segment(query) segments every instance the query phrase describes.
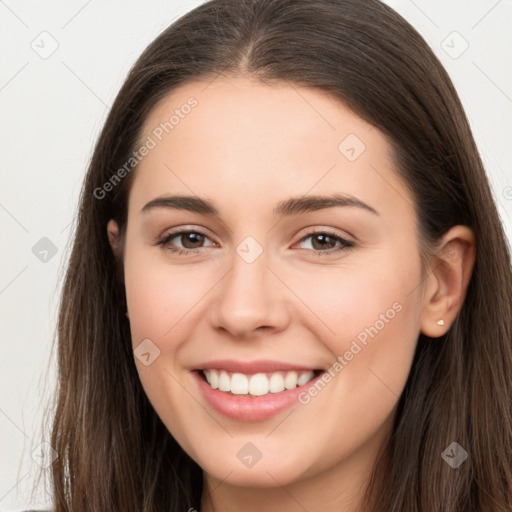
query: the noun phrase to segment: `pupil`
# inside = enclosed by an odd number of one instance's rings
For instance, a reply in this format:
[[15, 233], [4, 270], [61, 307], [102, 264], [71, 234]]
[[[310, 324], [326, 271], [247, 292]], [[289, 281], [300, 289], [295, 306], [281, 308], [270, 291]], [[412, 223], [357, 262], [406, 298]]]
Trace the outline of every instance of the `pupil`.
[[[192, 243], [192, 244], [200, 242], [199, 243], [200, 245], [202, 235], [198, 233], [188, 233], [186, 237], [185, 238], [186, 241]], [[193, 239], [195, 238], [196, 240]]]
[[[324, 242], [327, 242], [328, 245], [328, 243], [330, 238], [329, 235], [320, 234], [315, 236], [313, 240], [320, 240]], [[320, 248], [324, 248], [325, 250], [326, 244], [327, 243], [321, 243], [320, 244]]]

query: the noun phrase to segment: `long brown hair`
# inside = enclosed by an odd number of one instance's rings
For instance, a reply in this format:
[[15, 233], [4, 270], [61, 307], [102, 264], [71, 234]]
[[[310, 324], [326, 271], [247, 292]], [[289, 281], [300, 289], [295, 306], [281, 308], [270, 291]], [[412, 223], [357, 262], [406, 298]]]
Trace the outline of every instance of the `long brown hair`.
[[[185, 14], [159, 35], [137, 60], [115, 100], [95, 148], [83, 187], [73, 246], [62, 292], [58, 326], [58, 384], [52, 409], [51, 444], [59, 455], [51, 467], [51, 486], [56, 511], [183, 512], [192, 507], [199, 510], [203, 483], [201, 469], [179, 446], [154, 411], [143, 390], [134, 363], [122, 276], [107, 239], [106, 225], [110, 218], [126, 225], [128, 192], [136, 168], [101, 199], [97, 192], [123, 166], [137, 146], [142, 124], [159, 99], [183, 84], [199, 79], [247, 74], [267, 84], [282, 82], [317, 88], [334, 95], [387, 136], [394, 152], [397, 170], [413, 194], [423, 257], [449, 228], [458, 224], [470, 226], [476, 237], [477, 257], [464, 304], [447, 334], [435, 340], [420, 334], [409, 378], [398, 403], [392, 435], [376, 463], [364, 502], [370, 507], [378, 496], [378, 510], [386, 512], [510, 512], [512, 508], [512, 260], [488, 181], [459, 98], [445, 70], [420, 35], [392, 9], [375, 0], [212, 0]], [[468, 453], [468, 460], [454, 470], [440, 455], [454, 441]]]

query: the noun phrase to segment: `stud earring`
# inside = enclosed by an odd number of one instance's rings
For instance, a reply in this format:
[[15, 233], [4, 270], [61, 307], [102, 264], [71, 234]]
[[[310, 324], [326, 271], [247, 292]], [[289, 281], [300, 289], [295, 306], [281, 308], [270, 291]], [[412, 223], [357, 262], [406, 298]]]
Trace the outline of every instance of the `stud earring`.
[[443, 319], [439, 320], [437, 322], [438, 325], [442, 326], [446, 325], [445, 324]]

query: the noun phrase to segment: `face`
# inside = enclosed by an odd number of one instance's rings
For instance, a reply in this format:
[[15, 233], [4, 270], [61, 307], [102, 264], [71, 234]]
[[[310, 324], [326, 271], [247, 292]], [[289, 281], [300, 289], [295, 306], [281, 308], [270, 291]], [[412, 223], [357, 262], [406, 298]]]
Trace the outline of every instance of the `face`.
[[[409, 372], [419, 332], [421, 308], [421, 277], [419, 247], [413, 201], [397, 175], [390, 148], [383, 134], [353, 113], [343, 103], [318, 90], [287, 85], [266, 86], [242, 77], [187, 84], [160, 101], [146, 120], [141, 143], [149, 148], [139, 165], [130, 191], [127, 228], [123, 246], [126, 292], [135, 360], [143, 388], [160, 418], [185, 451], [202, 467], [208, 477], [236, 485], [265, 486], [286, 485], [369, 465], [390, 431], [392, 418]], [[180, 201], [172, 196], [191, 196]]]

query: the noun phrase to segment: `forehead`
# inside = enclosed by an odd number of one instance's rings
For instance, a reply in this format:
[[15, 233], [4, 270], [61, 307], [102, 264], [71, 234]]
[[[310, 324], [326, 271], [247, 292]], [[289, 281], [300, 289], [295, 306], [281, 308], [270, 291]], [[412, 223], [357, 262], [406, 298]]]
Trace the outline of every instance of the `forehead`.
[[[341, 135], [345, 132], [356, 134], [362, 139], [370, 139], [369, 133], [375, 128], [363, 120], [347, 107], [340, 98], [319, 89], [299, 86], [295, 84], [278, 82], [271, 86], [247, 77], [232, 77], [187, 83], [179, 87], [158, 102], [145, 121], [142, 136], [153, 134], [157, 139], [164, 138], [168, 135], [179, 136], [183, 139], [190, 135], [203, 137], [202, 144], [207, 145], [211, 140], [216, 144], [228, 136], [231, 143], [255, 148], [257, 141], [245, 139], [241, 136], [250, 133], [261, 137], [267, 148], [278, 145], [282, 148], [284, 139], [291, 143], [314, 137], [324, 139], [325, 145], [332, 144], [336, 150]], [[371, 138], [372, 146], [378, 144], [385, 150], [387, 140], [377, 131]], [[184, 125], [191, 127], [193, 131], [181, 129]], [[276, 133], [281, 137], [276, 140]]]
[[218, 195], [232, 204], [238, 201], [248, 209], [254, 199], [273, 198], [277, 202], [285, 197], [308, 193], [343, 192], [360, 197], [367, 202], [381, 201], [383, 196], [408, 195], [395, 172], [390, 146], [381, 132], [355, 114], [339, 99], [321, 90], [283, 83], [270, 86], [245, 77], [236, 77], [194, 82], [181, 86], [165, 97], [152, 109], [144, 124], [140, 141], [152, 141], [152, 149], [141, 161], [136, 172], [134, 198], [138, 201], [153, 199], [157, 195], [178, 191], [206, 196]]

